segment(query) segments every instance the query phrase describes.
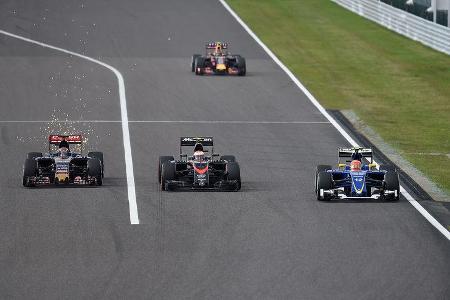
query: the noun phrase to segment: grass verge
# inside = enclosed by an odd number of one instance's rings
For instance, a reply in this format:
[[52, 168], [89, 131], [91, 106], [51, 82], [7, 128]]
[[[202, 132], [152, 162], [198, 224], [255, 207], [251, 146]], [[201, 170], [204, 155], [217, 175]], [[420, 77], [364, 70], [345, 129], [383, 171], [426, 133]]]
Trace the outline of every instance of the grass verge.
[[327, 109], [352, 109], [368, 125], [403, 156], [450, 194], [450, 56], [438, 52], [390, 31], [347, 10], [328, 0], [227, 0], [227, 2], [264, 42], [303, 83]]

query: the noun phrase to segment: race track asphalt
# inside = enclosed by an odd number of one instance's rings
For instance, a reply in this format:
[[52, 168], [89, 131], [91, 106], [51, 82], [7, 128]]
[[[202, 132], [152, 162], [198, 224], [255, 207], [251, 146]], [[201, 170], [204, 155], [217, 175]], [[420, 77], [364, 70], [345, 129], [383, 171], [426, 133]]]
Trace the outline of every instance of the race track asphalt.
[[[107, 1], [45, 0], [32, 2], [7, 0], [0, 3], [0, 29], [99, 59], [117, 68], [125, 80], [137, 202], [140, 225], [130, 225], [120, 109], [116, 78], [111, 71], [82, 59], [0, 35], [0, 166], [0, 299], [362, 299], [450, 299], [450, 243], [404, 199], [396, 203], [372, 201], [322, 203], [315, 200], [313, 186], [315, 165], [335, 163], [337, 147], [348, 145], [344, 139], [223, 7], [218, 1], [198, 0]], [[235, 193], [160, 193], [156, 176], [158, 155], [178, 155], [179, 137], [185, 135], [214, 136], [218, 153], [236, 155], [240, 163], [243, 182], [242, 191]], [[105, 153], [106, 175], [103, 186], [98, 188], [56, 188], [26, 189], [21, 186], [22, 163], [27, 152], [45, 150], [47, 134], [60, 131], [84, 133], [87, 138], [87, 150], [99, 150]], [[248, 77], [197, 77], [190, 72], [190, 55], [203, 51], [203, 43], [210, 40], [229, 41], [232, 51], [247, 57]]]

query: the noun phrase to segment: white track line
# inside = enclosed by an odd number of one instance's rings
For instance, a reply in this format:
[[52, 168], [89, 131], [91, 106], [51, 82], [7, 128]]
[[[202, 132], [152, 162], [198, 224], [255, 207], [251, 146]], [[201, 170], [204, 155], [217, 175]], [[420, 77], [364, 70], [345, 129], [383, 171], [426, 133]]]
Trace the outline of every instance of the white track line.
[[[354, 139], [350, 136], [324, 108], [306, 88], [295, 76], [275, 55], [258, 37], [244, 22], [224, 0], [219, 0], [220, 2], [236, 20], [247, 32], [264, 50], [278, 65], [290, 78], [317, 108], [330, 122], [339, 132], [352, 146], [357, 147], [358, 145]], [[441, 224], [427, 211], [422, 207], [403, 187], [399, 187], [403, 195], [413, 206], [424, 217], [440, 232], [450, 241], [450, 232]]]
[[[331, 124], [327, 121], [289, 121], [231, 121], [222, 120], [224, 121], [215, 120], [217, 121], [211, 120], [198, 121], [190, 120], [181, 120], [177, 121], [167, 120], [137, 120], [133, 121], [128, 121], [128, 123], [173, 123], [212, 124]], [[42, 120], [22, 120], [24, 121], [16, 120], [0, 120], [0, 123], [122, 123], [122, 121], [116, 120], [63, 120], [59, 121], [51, 120], [46, 121]]]
[[136, 196], [134, 174], [133, 167], [131, 146], [128, 122], [127, 107], [124, 80], [122, 75], [116, 68], [98, 60], [75, 52], [54, 46], [34, 40], [11, 33], [1, 30], [0, 33], [1, 34], [27, 42], [64, 53], [87, 60], [104, 67], [108, 69], [114, 73], [118, 81], [121, 115], [121, 119], [123, 138], [127, 180], [130, 220], [131, 224], [139, 224], [138, 209], [137, 211]]

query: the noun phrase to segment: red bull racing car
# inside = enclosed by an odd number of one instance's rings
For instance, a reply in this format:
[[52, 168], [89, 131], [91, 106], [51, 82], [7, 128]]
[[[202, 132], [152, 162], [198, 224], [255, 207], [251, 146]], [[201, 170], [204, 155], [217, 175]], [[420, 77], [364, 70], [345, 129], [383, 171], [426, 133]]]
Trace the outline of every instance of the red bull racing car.
[[[195, 190], [236, 191], [240, 190], [241, 186], [240, 170], [239, 165], [236, 161], [235, 156], [231, 155], [219, 156], [221, 155], [214, 153], [213, 137], [180, 137], [180, 156], [179, 160], [175, 160], [173, 156], [159, 156], [158, 178], [162, 191], [168, 191], [180, 189], [193, 191]], [[194, 147], [192, 156], [184, 153], [183, 152], [184, 147]]]
[[[317, 199], [323, 201], [335, 199], [381, 199], [393, 201], [399, 200], [400, 192], [399, 177], [395, 168], [388, 166], [380, 166], [378, 170], [373, 162], [372, 151], [370, 148], [339, 148], [338, 161], [338, 168], [333, 168], [328, 165], [321, 165], [317, 166], [316, 173], [315, 187]], [[365, 158], [369, 163], [362, 163]], [[344, 164], [340, 159], [345, 159]]]
[[246, 76], [246, 60], [242, 56], [229, 53], [228, 50], [228, 44], [221, 42], [212, 42], [205, 45], [206, 51], [205, 55], [197, 54], [193, 54], [191, 62], [191, 70], [197, 75], [213, 74], [224, 75], [226, 74], [231, 75]]
[[[28, 153], [24, 163], [23, 172], [23, 185], [26, 187], [32, 187], [50, 185], [59, 185], [63, 184], [67, 185], [71, 184], [76, 185], [102, 185], [102, 181], [104, 176], [104, 164], [102, 152], [89, 152], [87, 156], [82, 155], [83, 147], [82, 135], [50, 135], [48, 139], [49, 146], [47, 155], [40, 152], [32, 152]], [[80, 151], [71, 151], [71, 146], [78, 147]]]

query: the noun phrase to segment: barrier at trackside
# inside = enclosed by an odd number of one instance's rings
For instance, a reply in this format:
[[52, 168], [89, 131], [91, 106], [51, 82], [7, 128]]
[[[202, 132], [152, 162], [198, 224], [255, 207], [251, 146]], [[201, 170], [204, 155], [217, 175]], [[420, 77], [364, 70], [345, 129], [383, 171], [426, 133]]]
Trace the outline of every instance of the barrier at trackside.
[[450, 55], [450, 28], [431, 22], [402, 10], [396, 8], [377, 0], [330, 0], [357, 14], [373, 21], [393, 31], [419, 42], [436, 50]]

